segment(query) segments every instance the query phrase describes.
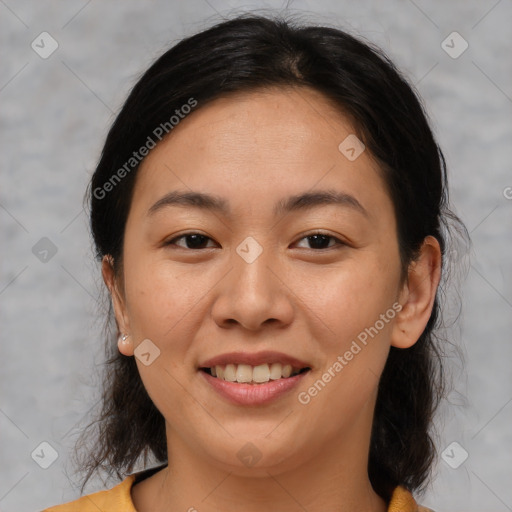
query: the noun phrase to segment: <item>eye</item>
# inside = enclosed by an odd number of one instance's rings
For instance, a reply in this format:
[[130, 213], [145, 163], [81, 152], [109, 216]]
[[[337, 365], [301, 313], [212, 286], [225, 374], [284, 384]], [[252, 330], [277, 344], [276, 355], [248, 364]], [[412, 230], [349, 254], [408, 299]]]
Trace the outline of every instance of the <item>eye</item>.
[[[163, 244], [166, 246], [176, 245], [183, 248], [188, 249], [201, 249], [207, 240], [212, 240], [212, 239], [200, 233], [192, 232], [194, 233], [187, 233], [166, 242]], [[182, 239], [186, 239], [185, 246], [177, 244], [175, 242]]]
[[[164, 246], [170, 246], [175, 245], [187, 249], [196, 250], [206, 248], [204, 245], [207, 241], [212, 239], [200, 233], [194, 232], [190, 232], [165, 242]], [[300, 240], [308, 240], [312, 246], [310, 249], [319, 249], [319, 250], [332, 248], [334, 245], [342, 246], [347, 245], [337, 238], [327, 234], [319, 232], [307, 235]], [[175, 243], [181, 239], [185, 239], [185, 246]], [[337, 242], [329, 246], [329, 240]]]
[[[303, 240], [309, 239], [313, 249], [327, 249], [332, 247], [336, 245], [340, 246], [347, 245], [337, 238], [327, 234], [319, 232], [315, 233], [312, 233], [300, 239]], [[337, 242], [337, 245], [336, 243], [330, 246], [328, 244], [329, 239], [333, 240]], [[325, 245], [327, 241], [327, 246]]]

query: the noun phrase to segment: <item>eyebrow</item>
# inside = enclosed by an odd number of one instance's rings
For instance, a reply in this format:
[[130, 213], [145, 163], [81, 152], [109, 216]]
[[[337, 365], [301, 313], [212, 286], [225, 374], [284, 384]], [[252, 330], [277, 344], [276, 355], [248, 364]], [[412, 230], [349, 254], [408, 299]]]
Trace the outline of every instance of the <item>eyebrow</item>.
[[[296, 211], [309, 209], [324, 205], [336, 205], [351, 208], [369, 218], [368, 212], [356, 198], [350, 194], [331, 189], [312, 192], [308, 192], [290, 196], [280, 200], [275, 204], [273, 212], [275, 216]], [[172, 191], [161, 198], [149, 208], [147, 215], [150, 216], [163, 209], [170, 206], [191, 207], [203, 210], [215, 212], [228, 217], [232, 216], [228, 201], [221, 197], [210, 194], [198, 192]]]

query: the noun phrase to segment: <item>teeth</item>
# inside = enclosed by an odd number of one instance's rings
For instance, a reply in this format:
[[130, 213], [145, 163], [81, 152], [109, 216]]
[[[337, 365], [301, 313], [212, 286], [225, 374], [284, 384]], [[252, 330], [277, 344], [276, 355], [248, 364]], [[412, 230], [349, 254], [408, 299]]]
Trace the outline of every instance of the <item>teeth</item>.
[[270, 379], [275, 380], [276, 380], [282, 377], [282, 365], [279, 363], [273, 363], [270, 368]]
[[270, 364], [265, 363], [254, 367], [246, 364], [238, 364], [218, 365], [210, 369], [212, 376], [231, 382], [246, 383], [265, 383], [270, 381], [289, 377], [298, 374], [300, 370], [299, 368], [293, 368], [290, 364], [283, 365], [280, 363], [274, 363]]
[[252, 367], [249, 365], [244, 364], [240, 364], [237, 366], [236, 375], [236, 381], [240, 383], [247, 383], [252, 381], [253, 374]]
[[252, 369], [252, 379], [254, 382], [261, 383], [268, 382], [270, 379], [270, 370], [268, 364], [264, 364], [256, 366]]
[[229, 364], [225, 366], [224, 373], [224, 380], [228, 381], [233, 382], [236, 380], [236, 368], [234, 364]]

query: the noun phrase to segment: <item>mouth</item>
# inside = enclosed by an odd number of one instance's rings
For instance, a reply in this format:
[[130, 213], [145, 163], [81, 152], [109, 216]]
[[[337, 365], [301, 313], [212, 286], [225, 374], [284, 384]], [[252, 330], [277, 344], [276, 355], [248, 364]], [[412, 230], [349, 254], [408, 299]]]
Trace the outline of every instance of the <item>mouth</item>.
[[209, 367], [201, 367], [200, 370], [217, 379], [234, 383], [259, 385], [281, 379], [287, 379], [306, 372], [310, 370], [310, 367], [297, 367], [290, 364], [284, 364], [276, 362], [274, 363], [265, 363], [254, 366], [247, 364], [236, 364], [216, 365]]
[[204, 379], [205, 385], [224, 399], [237, 405], [252, 406], [263, 406], [279, 399], [285, 399], [303, 380], [313, 369], [311, 364], [283, 353], [272, 351], [263, 351], [258, 353], [234, 352], [217, 356], [202, 362], [198, 367], [198, 372]]

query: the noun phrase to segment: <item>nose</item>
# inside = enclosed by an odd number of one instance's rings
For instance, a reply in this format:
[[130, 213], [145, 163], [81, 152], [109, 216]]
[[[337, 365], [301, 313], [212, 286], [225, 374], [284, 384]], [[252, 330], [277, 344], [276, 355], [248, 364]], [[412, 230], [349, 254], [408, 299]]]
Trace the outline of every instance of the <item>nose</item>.
[[212, 309], [212, 315], [218, 326], [225, 328], [231, 328], [235, 326], [240, 326], [253, 332], [272, 325], [278, 328], [282, 328], [290, 324], [294, 313], [292, 300], [293, 294], [288, 283], [276, 256], [271, 250], [264, 249], [253, 261], [245, 259], [234, 250], [230, 262], [232, 269], [219, 284], [220, 290]]

